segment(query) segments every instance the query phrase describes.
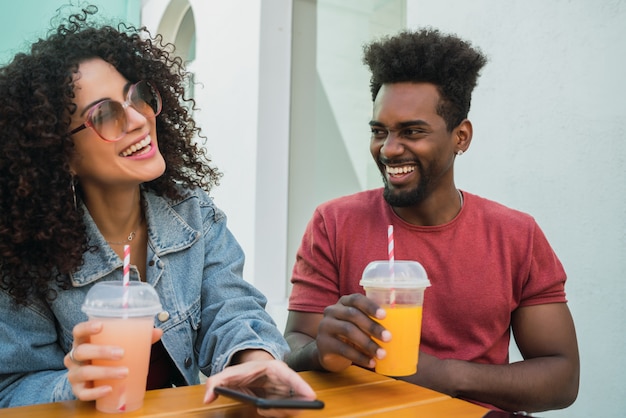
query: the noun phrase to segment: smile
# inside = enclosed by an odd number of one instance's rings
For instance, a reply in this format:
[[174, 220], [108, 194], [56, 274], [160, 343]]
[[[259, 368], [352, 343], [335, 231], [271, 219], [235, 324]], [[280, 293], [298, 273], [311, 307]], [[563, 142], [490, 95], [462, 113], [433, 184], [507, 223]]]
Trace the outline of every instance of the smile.
[[397, 176], [410, 173], [414, 171], [416, 167], [413, 165], [409, 165], [407, 166], [395, 167], [385, 166], [387, 174], [391, 176]]
[[149, 147], [151, 140], [150, 136], [146, 136], [144, 139], [132, 145], [120, 153], [120, 156], [124, 157], [128, 157], [128, 156], [141, 154], [144, 150], [146, 153], [150, 149]]

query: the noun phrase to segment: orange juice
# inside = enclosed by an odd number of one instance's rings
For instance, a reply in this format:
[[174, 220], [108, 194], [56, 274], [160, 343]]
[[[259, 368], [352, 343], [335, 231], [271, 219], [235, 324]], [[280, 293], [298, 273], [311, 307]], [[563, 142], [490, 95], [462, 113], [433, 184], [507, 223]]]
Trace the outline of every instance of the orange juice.
[[120, 361], [94, 360], [93, 364], [103, 366], [126, 367], [130, 370], [126, 379], [96, 380], [94, 386], [110, 385], [113, 389], [112, 393], [102, 398], [96, 400], [96, 409], [103, 412], [120, 412], [136, 410], [142, 407], [146, 388], [146, 382], [148, 371], [151, 348], [151, 338], [154, 321], [153, 317], [119, 318], [104, 318], [100, 317], [96, 319], [104, 324], [101, 332], [91, 337], [92, 344], [118, 346], [124, 349], [124, 356]]
[[376, 360], [375, 372], [390, 376], [407, 376], [416, 373], [417, 369], [419, 344], [420, 344], [422, 313], [422, 306], [397, 304], [393, 307], [386, 305], [381, 306], [386, 312], [386, 319], [376, 321], [382, 324], [392, 335], [392, 340], [388, 342], [384, 342], [374, 339], [387, 353], [386, 357], [381, 360]]

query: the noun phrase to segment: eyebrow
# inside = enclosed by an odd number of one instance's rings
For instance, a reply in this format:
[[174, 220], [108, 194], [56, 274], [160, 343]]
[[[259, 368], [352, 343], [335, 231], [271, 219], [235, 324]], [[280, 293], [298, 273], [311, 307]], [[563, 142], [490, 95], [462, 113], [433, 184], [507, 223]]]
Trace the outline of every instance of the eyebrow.
[[107, 100], [111, 100], [108, 98], [101, 98], [87, 105], [80, 114], [81, 118], [82, 117], [92, 108], [98, 104]]
[[[89, 111], [90, 109], [98, 104], [107, 100], [112, 100], [112, 99], [108, 97], [104, 97], [96, 100], [87, 105], [80, 114], [81, 117], [85, 115], [85, 113]], [[124, 94], [125, 98], [130, 88], [130, 86], [135, 83], [133, 83], [129, 81], [125, 85], [123, 89]]]
[[[429, 125], [426, 121], [419, 119], [417, 120], [413, 120], [401, 122], [396, 125], [396, 129], [402, 129], [407, 128], [413, 126], [429, 126]], [[382, 123], [380, 122], [375, 120], [371, 120], [368, 124], [372, 127], [376, 126], [377, 127], [387, 127]]]

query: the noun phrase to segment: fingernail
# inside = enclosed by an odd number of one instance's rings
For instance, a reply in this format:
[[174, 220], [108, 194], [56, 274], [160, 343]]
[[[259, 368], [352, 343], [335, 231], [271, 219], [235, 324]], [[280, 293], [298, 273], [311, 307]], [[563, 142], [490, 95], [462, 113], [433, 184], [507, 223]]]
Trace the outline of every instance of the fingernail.
[[392, 335], [388, 330], [384, 330], [381, 335], [381, 340], [385, 342], [391, 341]]
[[386, 351], [384, 349], [380, 348], [376, 351], [376, 355], [377, 359], [381, 360], [382, 359], [386, 356]]
[[376, 311], [376, 318], [379, 319], [385, 319], [386, 315], [386, 311], [384, 309], [380, 308]]
[[124, 355], [124, 350], [120, 348], [113, 348], [111, 352], [112, 357], [113, 357], [117, 359], [121, 359]]

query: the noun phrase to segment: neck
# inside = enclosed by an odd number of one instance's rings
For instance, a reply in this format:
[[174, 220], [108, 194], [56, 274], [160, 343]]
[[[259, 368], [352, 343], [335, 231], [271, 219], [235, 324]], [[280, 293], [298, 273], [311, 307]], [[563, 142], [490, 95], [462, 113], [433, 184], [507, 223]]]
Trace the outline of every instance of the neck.
[[447, 190], [443, 193], [432, 194], [423, 201], [415, 205], [406, 207], [391, 207], [396, 214], [405, 221], [411, 224], [419, 226], [433, 226], [442, 225], [449, 222], [455, 218], [461, 210], [463, 203], [463, 196], [461, 192], [455, 188]]
[[137, 234], [141, 227], [143, 220], [143, 214], [140, 190], [138, 187], [131, 192], [122, 193], [90, 194], [86, 193], [85, 204], [90, 214], [101, 233], [108, 242], [126, 242], [131, 233]]

